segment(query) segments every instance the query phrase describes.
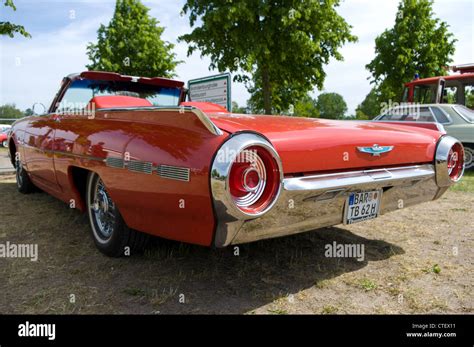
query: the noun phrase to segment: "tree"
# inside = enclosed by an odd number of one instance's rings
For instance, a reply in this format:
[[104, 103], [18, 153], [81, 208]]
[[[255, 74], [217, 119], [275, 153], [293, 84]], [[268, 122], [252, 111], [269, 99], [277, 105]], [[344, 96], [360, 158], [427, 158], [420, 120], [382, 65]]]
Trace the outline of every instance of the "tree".
[[184, 15], [188, 13], [191, 27], [199, 23], [190, 34], [182, 35], [179, 39], [189, 44], [188, 55], [199, 49], [202, 55], [208, 55], [211, 60], [210, 69], [235, 72], [233, 81], [246, 82], [248, 90], [252, 95], [250, 103], [268, 114], [286, 109], [304, 96], [316, 86], [321, 89], [325, 78], [323, 67], [332, 57], [339, 61], [343, 59], [338, 50], [345, 42], [354, 42], [357, 38], [350, 33], [351, 28], [335, 9], [339, 4], [339, 0], [316, 1], [312, 0], [295, 0], [278, 1], [258, 0], [187, 0], [183, 10]]
[[343, 98], [340, 94], [336, 93], [321, 93], [317, 99], [316, 106], [319, 112], [321, 118], [332, 119], [342, 119], [347, 111], [347, 105]]
[[87, 50], [87, 54], [92, 63], [86, 66], [89, 70], [110, 71], [128, 75], [151, 77], [161, 76], [166, 77], [173, 77], [175, 68], [180, 62], [174, 60], [176, 55], [172, 52], [174, 45], [160, 39], [165, 28], [158, 26], [159, 22], [148, 14], [149, 9], [138, 0], [117, 0], [114, 15], [108, 26], [101, 25], [98, 31], [98, 40], [97, 44], [89, 43]]
[[366, 96], [362, 103], [357, 106], [356, 111], [356, 119], [372, 119], [379, 115], [381, 110], [381, 103], [380, 96], [376, 88], [372, 88], [370, 92]]
[[30, 108], [27, 108], [24, 113], [25, 116], [29, 116], [34, 115], [34, 111]]
[[296, 116], [305, 117], [318, 118], [320, 115], [319, 111], [317, 108], [317, 101], [310, 96], [309, 95], [305, 95], [304, 97], [297, 102], [294, 106], [294, 115]]
[[384, 101], [395, 98], [401, 98], [404, 83], [412, 80], [416, 73], [423, 77], [446, 75], [445, 67], [452, 61], [451, 57], [455, 51], [453, 35], [448, 32], [448, 25], [433, 17], [432, 0], [402, 0], [399, 5], [394, 27], [385, 31], [375, 39], [376, 49], [376, 57], [365, 67], [372, 73], [372, 81], [379, 90]]
[[237, 102], [233, 101], [232, 102], [232, 112], [238, 114], [243, 114], [247, 113], [247, 111], [246, 107], [240, 107]]
[[[15, 34], [16, 33], [17, 33], [25, 37], [29, 38], [32, 36], [25, 30], [24, 26], [14, 24], [10, 22], [2, 22], [4, 21], [0, 22], [0, 35], [7, 35], [11, 38], [13, 38]], [[16, 11], [16, 7], [13, 2], [13, 0], [4, 0], [4, 5], [5, 7], [9, 7]]]
[[7, 104], [0, 106], [0, 118], [11, 119], [16, 119], [21, 118], [25, 115], [24, 114], [21, 110], [17, 109], [15, 104]]

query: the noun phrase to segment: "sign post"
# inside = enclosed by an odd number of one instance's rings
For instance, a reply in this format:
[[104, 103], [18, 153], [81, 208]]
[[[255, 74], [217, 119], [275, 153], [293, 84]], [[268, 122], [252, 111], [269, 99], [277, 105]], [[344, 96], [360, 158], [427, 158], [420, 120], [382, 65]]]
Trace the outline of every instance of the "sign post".
[[230, 73], [226, 73], [217, 75], [196, 79], [190, 80], [188, 81], [189, 99], [190, 101], [203, 102], [209, 102], [220, 105], [225, 108], [230, 112], [232, 111], [231, 96], [231, 77]]

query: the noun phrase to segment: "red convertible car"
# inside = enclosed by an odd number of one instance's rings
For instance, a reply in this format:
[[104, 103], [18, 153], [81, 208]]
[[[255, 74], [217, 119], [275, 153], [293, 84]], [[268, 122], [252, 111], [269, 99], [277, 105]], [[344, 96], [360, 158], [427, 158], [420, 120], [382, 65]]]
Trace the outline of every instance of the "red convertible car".
[[373, 218], [388, 212], [438, 198], [464, 174], [464, 152], [461, 142], [447, 135], [435, 124], [408, 124], [343, 121], [277, 116], [232, 114], [215, 104], [187, 102], [184, 83], [161, 78], [144, 78], [90, 71], [66, 76], [46, 115], [26, 117], [13, 125], [9, 140], [9, 153], [16, 168], [18, 191], [30, 193], [35, 186], [88, 214], [93, 237], [99, 250], [110, 256], [120, 256], [126, 252], [142, 249], [149, 235], [201, 245], [221, 247], [302, 232], [343, 223], [349, 224]]

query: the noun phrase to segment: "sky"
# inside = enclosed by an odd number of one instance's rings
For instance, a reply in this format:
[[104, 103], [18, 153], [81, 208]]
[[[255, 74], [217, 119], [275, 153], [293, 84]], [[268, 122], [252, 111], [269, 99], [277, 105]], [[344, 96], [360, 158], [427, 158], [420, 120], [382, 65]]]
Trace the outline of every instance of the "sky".
[[[62, 78], [70, 73], [84, 71], [87, 63], [86, 49], [88, 42], [96, 42], [99, 24], [108, 24], [113, 15], [115, 0], [15, 0], [16, 12], [8, 8], [0, 7], [0, 21], [9, 21], [23, 25], [32, 36], [30, 40], [19, 36], [12, 39], [4, 36], [0, 37], [0, 104], [12, 103], [22, 110], [30, 107], [36, 102], [42, 103], [48, 107], [57, 91]], [[322, 91], [316, 89], [310, 94], [315, 97], [322, 92], [337, 92], [342, 95], [348, 104], [348, 115], [353, 114], [355, 109], [371, 89], [369, 72], [364, 67], [374, 58], [375, 38], [386, 29], [393, 27], [399, 0], [344, 0], [336, 11], [352, 26], [352, 33], [358, 36], [358, 42], [344, 45], [340, 50], [345, 61], [331, 61], [325, 68], [327, 75]], [[191, 56], [187, 57], [187, 43], [177, 43], [178, 36], [191, 31], [187, 17], [179, 16], [185, 0], [156, 0], [143, 2], [150, 10], [150, 14], [159, 20], [161, 26], [166, 28], [162, 36], [164, 40], [175, 44], [174, 51], [177, 55], [177, 59], [185, 62], [177, 66], [177, 79], [185, 81], [218, 73], [218, 71], [209, 71], [210, 60], [196, 52]], [[453, 57], [453, 64], [474, 63], [474, 0], [435, 0], [434, 7], [435, 16], [448, 23], [456, 39], [456, 51]], [[234, 83], [232, 87], [232, 99], [240, 105], [245, 105], [249, 95], [243, 84]]]

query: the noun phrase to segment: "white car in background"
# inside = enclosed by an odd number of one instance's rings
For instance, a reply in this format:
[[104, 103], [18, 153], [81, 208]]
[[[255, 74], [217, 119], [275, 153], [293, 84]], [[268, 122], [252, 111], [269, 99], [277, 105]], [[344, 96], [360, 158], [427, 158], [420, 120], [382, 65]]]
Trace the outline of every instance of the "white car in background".
[[462, 105], [454, 104], [402, 104], [391, 108], [374, 119], [374, 121], [395, 122], [431, 122], [441, 124], [445, 129], [448, 135], [456, 138], [462, 142], [465, 150], [465, 169], [474, 169], [474, 111]]
[[0, 132], [5, 132], [3, 131], [7, 130], [11, 128], [11, 125], [4, 124], [0, 124]]

